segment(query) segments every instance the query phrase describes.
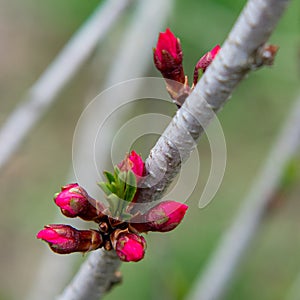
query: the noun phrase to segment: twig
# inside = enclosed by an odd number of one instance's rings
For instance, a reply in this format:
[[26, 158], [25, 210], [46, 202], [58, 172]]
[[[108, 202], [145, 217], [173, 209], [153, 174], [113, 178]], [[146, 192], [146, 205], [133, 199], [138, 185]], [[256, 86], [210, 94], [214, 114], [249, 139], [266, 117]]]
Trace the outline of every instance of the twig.
[[260, 47], [264, 45], [274, 29], [289, 0], [250, 0], [245, 7], [216, 58], [200, 80], [195, 89], [187, 99], [172, 121], [151, 151], [150, 155], [146, 161], [146, 167], [149, 173], [145, 184], [146, 188], [142, 189], [140, 193], [139, 201], [145, 203], [153, 201], [159, 198], [169, 185], [180, 170], [181, 163], [185, 161], [195, 147], [197, 141], [203, 130], [215, 116], [214, 113], [220, 110], [234, 89], [238, 84], [252, 69], [257, 67], [257, 62], [260, 60], [258, 56]]
[[[135, 16], [128, 30], [124, 35], [124, 39], [120, 43], [122, 48], [117, 57], [114, 57], [114, 62], [108, 76], [105, 86], [109, 87], [113, 84], [132, 78], [143, 76], [150, 62], [151, 48], [157, 37], [157, 33], [162, 27], [171, 11], [173, 0], [150, 0], [140, 0]], [[82, 300], [86, 299], [93, 300], [100, 300], [115, 282], [115, 273], [119, 267], [120, 261], [113, 251], [107, 252], [102, 249], [91, 253], [71, 282], [57, 299], [62, 300]], [[82, 170], [90, 168], [86, 163], [89, 159], [90, 152], [85, 149], [79, 149], [76, 160], [78, 162], [82, 162], [82, 167], [80, 168], [87, 176], [91, 176], [90, 182], [94, 183], [95, 178], [90, 171], [85, 172]], [[93, 126], [93, 118], [100, 118], [97, 110], [94, 115], [89, 115], [87, 123], [83, 125], [85, 134], [81, 136], [80, 144], [84, 145], [89, 144], [86, 140], [90, 138], [91, 132], [93, 132], [89, 126]], [[125, 90], [128, 97], [134, 97], [136, 89]], [[101, 156], [105, 158], [107, 150], [104, 141], [101, 151]], [[97, 185], [93, 184], [87, 188], [89, 193], [93, 193]], [[117, 94], [113, 99], [109, 99], [110, 102], [119, 100]], [[101, 101], [101, 106], [110, 105]], [[136, 48], [136, 41], [139, 41], [139, 46]], [[110, 131], [104, 134], [110, 136]], [[102, 135], [101, 140], [106, 138]], [[144, 37], [147, 33], [147, 38]]]
[[45, 71], [34, 85], [30, 89], [25, 97], [4, 124], [0, 132], [0, 170], [8, 162], [11, 157], [18, 149], [25, 138], [54, 101], [56, 97], [67, 84], [73, 78], [80, 68], [89, 57], [100, 41], [104, 38], [115, 22], [125, 9], [133, 0], [109, 0], [98, 7], [90, 18], [71, 39], [48, 68]]
[[267, 158], [266, 162], [261, 171], [258, 175], [243, 203], [243, 204], [234, 221], [221, 240], [218, 247], [200, 278], [196, 281], [194, 291], [188, 299], [192, 299], [211, 300], [220, 299], [224, 293], [242, 256], [259, 226], [271, 200], [274, 192], [280, 183], [285, 168], [300, 146], [300, 96], [294, 105], [278, 138]]

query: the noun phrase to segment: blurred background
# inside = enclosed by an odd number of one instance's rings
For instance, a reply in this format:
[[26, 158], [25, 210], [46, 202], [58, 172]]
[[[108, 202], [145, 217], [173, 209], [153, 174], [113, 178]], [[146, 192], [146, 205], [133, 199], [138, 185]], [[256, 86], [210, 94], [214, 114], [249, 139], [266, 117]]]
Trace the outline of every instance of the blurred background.
[[[168, 234], [151, 234], [147, 236], [148, 248], [145, 259], [137, 264], [123, 264], [121, 269], [124, 277], [123, 284], [115, 288], [105, 299], [184, 299], [189, 292], [196, 278], [207, 263], [225, 230], [229, 227], [239, 207], [266, 158], [293, 103], [299, 95], [300, 51], [299, 22], [299, 2], [295, 1], [288, 7], [270, 41], [280, 47], [274, 66], [254, 72], [242, 82], [218, 116], [223, 128], [227, 145], [227, 167], [223, 182], [214, 200], [204, 209], [198, 209], [198, 201], [203, 188], [203, 179], [200, 175], [199, 182], [188, 201], [190, 208], [184, 221], [175, 231]], [[136, 9], [133, 4], [119, 19], [76, 75], [57, 97], [54, 103], [26, 138], [17, 152], [0, 172], [1, 215], [0, 220], [0, 296], [0, 300], [29, 299], [45, 252], [50, 252], [47, 246], [36, 239], [35, 234], [46, 224], [54, 222], [58, 209], [51, 198], [66, 183], [72, 161], [72, 142], [75, 126], [86, 104], [103, 89], [113, 60], [123, 50], [121, 42], [125, 26], [131, 24]], [[99, 1], [60, 0], [0, 0], [0, 126], [2, 126], [31, 86], [52, 61], [69, 39], [99, 5]], [[291, 161], [274, 196], [272, 203], [235, 273], [224, 299], [229, 300], [251, 300], [300, 299], [300, 238], [299, 231], [300, 157], [298, 153]], [[203, 54], [217, 44], [222, 44], [246, 1], [222, 0], [176, 0], [171, 11], [159, 30], [164, 32], [166, 25], [181, 39], [184, 55], [185, 72], [192, 77], [194, 65]], [[204, 137], [199, 146], [201, 157], [201, 172], [207, 174], [210, 161], [209, 147]], [[149, 67], [146, 67], [145, 76], [160, 76], [152, 64], [152, 50], [155, 40], [148, 50]], [[154, 141], [153, 136], [150, 142], [139, 143], [137, 147], [145, 159]], [[85, 259], [79, 254], [72, 254], [72, 274]], [[58, 262], [68, 259], [51, 253], [52, 259]], [[137, 108], [136, 113], [147, 111], [147, 104], [142, 108]], [[169, 109], [170, 116], [176, 112], [175, 106]], [[298, 297], [294, 299], [295, 289], [299, 284]], [[148, 39], [147, 30], [140, 39]], [[55, 280], [47, 283], [55, 286]], [[148, 24], [150, 33], [152, 24]], [[153, 27], [156, 21], [153, 17]]]

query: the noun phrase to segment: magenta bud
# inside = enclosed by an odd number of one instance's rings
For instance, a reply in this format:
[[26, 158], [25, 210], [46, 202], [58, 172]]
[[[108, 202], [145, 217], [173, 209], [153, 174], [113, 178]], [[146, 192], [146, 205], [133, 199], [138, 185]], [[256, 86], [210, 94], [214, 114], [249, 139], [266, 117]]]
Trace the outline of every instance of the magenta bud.
[[212, 50], [208, 52], [200, 58], [201, 59], [197, 62], [196, 67], [198, 70], [201, 69], [202, 69], [204, 73], [206, 69], [209, 66], [216, 56], [220, 50], [222, 48], [218, 45], [216, 45]]
[[221, 48], [219, 45], [216, 45], [212, 50], [203, 55], [197, 63], [195, 67], [194, 74], [194, 84], [196, 84], [198, 80], [199, 72], [199, 70], [202, 70], [204, 74], [207, 68], [215, 58]]
[[142, 177], [144, 172], [144, 163], [141, 156], [140, 156], [134, 151], [133, 150], [130, 154], [128, 159], [132, 162], [132, 169], [131, 169], [134, 174], [139, 177]]
[[182, 51], [179, 39], [173, 34], [168, 27], [165, 32], [160, 32], [156, 47], [153, 54], [154, 56], [154, 63], [156, 67], [162, 74], [164, 78], [176, 81], [181, 83], [185, 83], [185, 77], [182, 64]]
[[172, 201], [164, 201], [155, 206], [148, 211], [145, 217], [145, 224], [139, 224], [141, 230], [143, 225], [146, 232], [147, 231], [154, 231], [165, 232], [170, 231], [177, 227], [177, 226], [182, 220], [185, 215], [188, 206], [184, 204], [178, 202]]
[[78, 230], [69, 225], [59, 224], [46, 225], [43, 230], [39, 231], [36, 238], [46, 241], [54, 252], [61, 254], [68, 254], [74, 252], [85, 252], [97, 249], [101, 247], [103, 243], [102, 237], [99, 232], [92, 230]]
[[59, 206], [63, 214], [68, 217], [72, 218], [76, 217], [80, 217], [85, 220], [94, 220], [100, 217], [102, 214], [96, 207], [96, 201], [90, 197], [85, 190], [76, 183], [72, 184], [69, 184], [63, 187], [61, 192], [55, 195], [54, 200], [57, 206]]
[[144, 256], [146, 247], [146, 243], [145, 239], [141, 236], [131, 233], [124, 232], [120, 234], [119, 234], [116, 241], [115, 249], [117, 254], [122, 261], [127, 262], [133, 261], [134, 262], [140, 261]]
[[59, 206], [64, 214], [69, 217], [75, 217], [83, 211], [84, 211], [89, 204], [87, 196], [87, 194], [84, 189], [83, 189], [77, 184], [69, 184], [67, 185], [62, 187], [62, 191], [61, 192], [56, 194], [54, 200], [57, 206]]
[[131, 171], [136, 175], [136, 179], [138, 180], [143, 176], [144, 170], [144, 163], [141, 156], [140, 156], [134, 151], [130, 152], [132, 153], [126, 155], [124, 159], [118, 164], [118, 167], [121, 171], [126, 172]]

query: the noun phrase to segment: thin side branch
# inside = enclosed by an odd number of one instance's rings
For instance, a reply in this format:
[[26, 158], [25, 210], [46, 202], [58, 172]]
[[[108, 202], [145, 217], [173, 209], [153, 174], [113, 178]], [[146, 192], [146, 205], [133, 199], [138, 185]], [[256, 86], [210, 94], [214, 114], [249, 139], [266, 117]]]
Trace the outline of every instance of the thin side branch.
[[280, 134], [276, 142], [271, 151], [267, 156], [266, 162], [245, 199], [242, 206], [230, 228], [225, 233], [216, 250], [202, 275], [196, 282], [194, 290], [188, 299], [193, 300], [213, 300], [220, 299], [225, 292], [237, 266], [252, 239], [260, 224], [276, 189], [280, 183], [280, 181], [287, 165], [299, 149], [300, 143], [300, 96], [294, 105]]
[[180, 170], [181, 163], [185, 161], [196, 146], [196, 142], [205, 128], [215, 116], [214, 113], [219, 111], [225, 103], [237, 85], [251, 70], [257, 68], [257, 62], [261, 60], [258, 56], [260, 48], [265, 44], [275, 27], [288, 3], [288, 0], [250, 0], [246, 5], [218, 55], [199, 82], [194, 90], [185, 102], [152, 150], [146, 162], [146, 168], [148, 172], [147, 178], [144, 184], [146, 188], [142, 189], [140, 193], [139, 201], [146, 203], [159, 199], [169, 185]]
[[78, 72], [80, 68], [89, 57], [99, 43], [103, 39], [126, 8], [134, 0], [109, 0], [98, 7], [90, 18], [78, 31], [71, 39], [37, 81], [29, 90], [24, 98], [16, 109], [7, 120], [0, 131], [0, 171], [18, 149], [25, 138], [41, 118], [56, 98], [56, 97]]

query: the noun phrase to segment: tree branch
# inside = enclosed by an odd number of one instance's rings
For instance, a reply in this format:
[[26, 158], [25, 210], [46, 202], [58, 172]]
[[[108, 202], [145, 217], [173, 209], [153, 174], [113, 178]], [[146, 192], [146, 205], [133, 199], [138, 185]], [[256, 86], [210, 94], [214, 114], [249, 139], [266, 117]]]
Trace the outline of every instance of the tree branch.
[[181, 165], [189, 156], [192, 151], [196, 146], [196, 142], [205, 128], [214, 117], [214, 113], [220, 110], [240, 81], [248, 74], [250, 70], [255, 69], [260, 63], [262, 59], [259, 55], [260, 53], [260, 47], [264, 45], [274, 29], [282, 14], [289, 0], [249, 0], [225, 42], [220, 52], [205, 73], [172, 121], [151, 151], [146, 163], [146, 168], [148, 172], [147, 178], [144, 184], [146, 188], [141, 189], [139, 198], [139, 202], [147, 203], [159, 199], [179, 171]]
[[291, 110], [291, 112], [276, 142], [271, 151], [267, 156], [267, 160], [245, 199], [242, 206], [230, 228], [225, 233], [221, 241], [203, 274], [195, 283], [195, 289], [188, 299], [193, 300], [199, 299], [204, 300], [213, 300], [220, 299], [224, 293], [242, 256], [259, 226], [275, 191], [281, 179], [287, 165], [296, 153], [300, 145], [300, 96]]
[[[220, 53], [197, 85], [194, 91], [187, 99], [184, 105], [177, 113], [173, 120], [152, 150], [146, 164], [149, 175], [145, 183], [149, 188], [142, 189], [140, 198], [146, 201], [152, 201], [160, 197], [179, 170], [181, 164], [189, 155], [195, 146], [195, 142], [214, 116], [214, 112], [218, 111], [223, 105], [236, 86], [252, 68], [256, 67], [260, 58], [257, 54], [259, 47], [264, 44], [275, 27], [288, 1], [284, 0], [250, 0], [225, 43]], [[85, 299], [98, 299], [91, 298], [85, 286], [85, 280], [91, 280], [88, 285], [97, 284], [97, 275], [94, 269], [89, 271], [88, 278], [78, 275], [75, 280], [68, 289], [73, 290], [72, 286], [80, 284], [76, 288], [87, 293]], [[96, 289], [102, 292], [111, 280], [110, 274], [114, 274], [116, 264], [112, 264], [110, 268], [106, 269], [107, 273], [101, 273], [107, 281], [102, 281], [103, 286]], [[80, 274], [87, 274], [83, 270], [88, 268], [89, 263], [94, 257], [98, 257], [98, 263], [103, 259], [93, 253], [81, 267]], [[76, 294], [72, 293], [74, 297], [65, 297], [60, 300], [77, 299]], [[161, 175], [165, 175], [159, 184], [154, 184]]]
[[[111, 288], [114, 282], [116, 276], [115, 273], [120, 266], [121, 262], [117, 256], [114, 251], [106, 251], [101, 249], [91, 253], [88, 258], [88, 260], [84, 263], [84, 267], [79, 269], [79, 271], [73, 279], [72, 282], [57, 299], [60, 300], [73, 299], [71, 300], [101, 299], [106, 292]], [[83, 284], [83, 279], [84, 281], [84, 287]]]
[[[157, 37], [157, 33], [164, 25], [173, 5], [173, 0], [150, 0], [140, 0], [134, 17], [129, 27], [124, 34], [124, 38], [120, 43], [122, 49], [114, 59], [105, 86], [109, 87], [117, 82], [127, 80], [133, 77], [140, 77], [144, 75], [150, 61], [151, 47], [154, 43]], [[118, 269], [120, 265], [120, 261], [114, 251], [108, 252], [101, 249], [98, 251], [92, 252], [81, 266], [79, 271], [72, 280], [63, 292], [58, 298], [60, 300], [80, 300], [85, 299], [94, 300], [98, 300], [102, 298], [105, 292], [107, 292], [115, 282], [115, 273]], [[89, 165], [86, 163], [89, 159], [90, 152], [86, 151], [85, 145], [90, 144], [86, 141], [94, 131], [90, 128], [94, 126], [93, 119], [99, 118], [99, 114], [96, 110], [94, 115], [90, 115], [84, 127], [84, 133], [79, 144], [85, 146], [78, 151], [76, 161], [81, 162], [87, 176], [91, 176], [90, 180], [93, 184], [88, 189], [89, 193], [93, 193], [98, 188], [94, 183], [95, 178], [89, 170]], [[133, 96], [136, 92], [135, 87], [126, 91], [128, 97]], [[109, 153], [104, 141], [101, 156], [106, 157], [105, 153]], [[109, 99], [110, 103], [101, 102], [101, 105], [112, 105], [112, 101], [118, 101], [118, 94], [114, 99]], [[136, 40], [139, 40], [139, 46], [136, 47]], [[109, 136], [111, 131], [104, 133]], [[144, 37], [146, 31], [147, 38]], [[102, 135], [102, 140], [106, 138]], [[155, 18], [155, 23], [152, 22]]]
[[90, 18], [76, 33], [40, 77], [36, 83], [31, 87], [24, 98], [19, 105], [6, 121], [0, 132], [0, 169], [5, 165], [20, 146], [22, 142], [44, 114], [64, 87], [68, 84], [91, 54], [101, 40], [103, 40], [115, 22], [125, 9], [133, 0], [109, 0], [98, 7]]

